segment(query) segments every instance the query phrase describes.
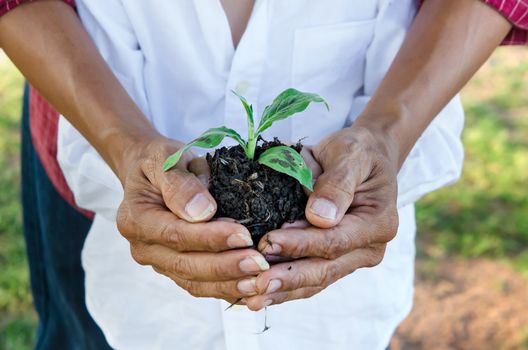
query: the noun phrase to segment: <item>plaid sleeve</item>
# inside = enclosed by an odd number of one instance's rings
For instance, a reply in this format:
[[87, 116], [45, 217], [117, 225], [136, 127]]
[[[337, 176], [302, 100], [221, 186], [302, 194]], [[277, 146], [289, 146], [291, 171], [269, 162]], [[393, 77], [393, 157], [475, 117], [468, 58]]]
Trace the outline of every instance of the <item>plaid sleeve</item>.
[[512, 23], [513, 27], [512, 31], [508, 35], [502, 43], [506, 45], [528, 45], [528, 1], [524, 0], [484, 0], [484, 2], [497, 10]]
[[[37, 0], [0, 0], [0, 17], [12, 10], [21, 4], [35, 1], [39, 1]], [[73, 7], [75, 7], [75, 0], [60, 0], [62, 1]]]
[[[528, 0], [481, 0], [486, 4], [494, 8], [512, 23], [513, 27], [511, 31], [504, 40], [502, 44], [505, 45], [528, 45]], [[427, 0], [417, 0], [420, 5]]]

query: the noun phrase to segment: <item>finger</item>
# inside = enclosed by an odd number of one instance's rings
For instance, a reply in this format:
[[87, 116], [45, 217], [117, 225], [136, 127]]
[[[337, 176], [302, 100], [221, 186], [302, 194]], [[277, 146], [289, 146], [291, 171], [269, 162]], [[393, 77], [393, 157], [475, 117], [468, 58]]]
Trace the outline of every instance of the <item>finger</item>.
[[151, 265], [162, 271], [176, 275], [182, 279], [194, 281], [226, 281], [250, 276], [254, 276], [269, 269], [269, 265], [261, 254], [252, 249], [234, 250], [218, 253], [206, 253], [202, 252], [186, 253], [178, 253], [171, 249], [157, 245], [134, 244], [130, 246], [132, 256], [139, 264], [146, 265]]
[[305, 259], [273, 266], [270, 270], [262, 273], [257, 277], [256, 286], [259, 295], [270, 295], [279, 292], [289, 292], [305, 288], [325, 288], [339, 279], [353, 272], [359, 268], [376, 266], [382, 261], [384, 254], [386, 245], [380, 245], [375, 247], [356, 250], [333, 261], [315, 258]]
[[237, 222], [236, 220], [232, 218], [222, 217], [217, 217], [219, 218], [214, 218], [210, 221], [219, 221], [235, 223]]
[[[192, 161], [187, 160], [182, 162], [178, 166], [168, 171], [164, 172], [158, 169], [155, 170], [161, 172], [156, 175], [157, 186], [160, 190], [166, 206], [175, 214], [179, 217], [189, 222], [200, 222], [207, 221], [213, 217], [217, 208], [217, 204], [205, 185], [200, 181], [194, 173], [186, 170]], [[150, 169], [144, 169], [145, 172], [153, 170]]]
[[190, 251], [206, 251], [213, 252], [224, 251], [229, 249], [249, 247], [253, 245], [250, 233], [244, 226], [233, 222], [223, 221], [215, 221], [203, 223], [189, 223], [177, 217], [171, 212], [158, 206], [149, 207], [131, 202], [122, 204], [118, 212], [118, 228], [122, 235], [130, 241], [167, 246], [181, 252]]
[[354, 192], [357, 186], [361, 182], [359, 176], [343, 158], [343, 161], [337, 161], [328, 168], [325, 168], [323, 173], [319, 176], [315, 184], [313, 193], [309, 197], [305, 213], [307, 219], [312, 225], [323, 228], [333, 227], [339, 223], [349, 208], [354, 198]]
[[[255, 277], [245, 279], [215, 282], [205, 281], [192, 281], [183, 279], [174, 274], [168, 274], [167, 277], [171, 278], [177, 285], [188, 292], [195, 297], [210, 297], [219, 299], [223, 299], [232, 303], [241, 303], [243, 298], [256, 295], [257, 293], [255, 283], [257, 282]], [[156, 269], [155, 269], [159, 274], [164, 272]]]
[[332, 261], [316, 258], [309, 258], [275, 265], [268, 270], [258, 275], [256, 283], [258, 294], [270, 294], [278, 292], [285, 292], [308, 287], [319, 287], [324, 288], [333, 283], [340, 278], [356, 267], [351, 259], [345, 259]]
[[327, 229], [322, 229], [312, 226], [304, 229], [296, 228], [281, 229], [269, 232], [260, 242], [258, 247], [263, 255], [278, 255], [295, 259], [306, 257], [318, 257], [333, 260], [353, 250], [360, 248], [367, 247], [374, 243], [383, 243], [384, 237], [379, 237], [376, 224], [368, 223], [359, 217], [351, 215], [346, 215], [343, 219], [337, 226]]
[[257, 295], [252, 297], [246, 298], [245, 302], [248, 309], [254, 311], [258, 311], [268, 306], [281, 304], [285, 302], [295, 300], [308, 298], [322, 291], [325, 288], [317, 287], [308, 287], [306, 288], [298, 289], [294, 291], [286, 292], [280, 292], [267, 295]]
[[191, 160], [188, 165], [188, 170], [196, 175], [196, 176], [205, 187], [209, 187], [210, 170], [207, 161], [204, 157], [196, 157]]
[[281, 227], [282, 229], [293, 228], [306, 228], [310, 226], [310, 224], [305, 220], [297, 220], [291, 223], [287, 222], [282, 225]]

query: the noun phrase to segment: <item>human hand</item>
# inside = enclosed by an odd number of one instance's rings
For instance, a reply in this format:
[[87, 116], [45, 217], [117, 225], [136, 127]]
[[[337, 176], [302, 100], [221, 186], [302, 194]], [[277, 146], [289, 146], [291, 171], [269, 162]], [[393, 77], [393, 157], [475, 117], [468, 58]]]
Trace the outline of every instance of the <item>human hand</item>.
[[132, 257], [141, 265], [150, 265], [158, 272], [170, 278], [193, 296], [221, 298], [231, 302], [241, 298], [256, 294], [255, 277], [258, 273], [269, 269], [269, 265], [261, 254], [253, 249], [247, 249], [252, 246], [251, 234], [245, 227], [232, 221], [224, 220], [207, 221], [212, 218], [216, 210], [216, 203], [206, 188], [208, 169], [205, 160], [186, 153], [175, 169], [165, 172], [161, 169], [166, 157], [182, 146], [181, 143], [159, 137], [145, 145], [137, 145], [127, 160], [127, 171], [120, 176], [124, 187], [124, 199], [118, 211], [117, 223], [119, 231], [130, 242]]
[[387, 243], [395, 236], [398, 225], [398, 217], [396, 204], [397, 192], [397, 160], [395, 148], [390, 139], [380, 133], [374, 132], [362, 127], [352, 127], [334, 133], [312, 149], [313, 160], [306, 159], [309, 164], [314, 160], [321, 166], [322, 174], [318, 177], [307, 204], [306, 215], [308, 222], [294, 225], [270, 232], [261, 240], [258, 248], [265, 255], [278, 256], [296, 260], [277, 264], [257, 277], [256, 285], [259, 294], [245, 299], [247, 306], [254, 311], [269, 305], [312, 296], [336, 281], [359, 268], [375, 266], [382, 261]]

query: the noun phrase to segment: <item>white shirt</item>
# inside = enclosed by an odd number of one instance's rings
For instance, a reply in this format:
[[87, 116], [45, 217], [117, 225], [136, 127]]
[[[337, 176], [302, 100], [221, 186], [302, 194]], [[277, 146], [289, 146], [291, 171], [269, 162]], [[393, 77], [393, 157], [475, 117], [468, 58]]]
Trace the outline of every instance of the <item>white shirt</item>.
[[[415, 0], [257, 0], [246, 30], [236, 51], [233, 45], [228, 22], [219, 0], [165, 0], [149, 1], [127, 0], [79, 0], [78, 6], [81, 19], [102, 54], [122, 84], [157, 129], [164, 135], [186, 142], [210, 127], [225, 125], [246, 135], [245, 115], [239, 101], [230, 91], [234, 89], [245, 96], [254, 106], [256, 117], [279, 92], [290, 87], [322, 95], [331, 105], [330, 113], [316, 104], [304, 113], [278, 123], [264, 133], [265, 138], [276, 136], [285, 141], [296, 141], [304, 136], [306, 144], [314, 144], [329, 134], [353, 122], [373, 94], [390, 65], [415, 14]], [[315, 297], [270, 307], [268, 311], [271, 329], [263, 335], [255, 335], [263, 327], [263, 314], [240, 308], [224, 312], [225, 303], [212, 299], [195, 299], [166, 278], [132, 261], [127, 241], [120, 236], [115, 226], [115, 214], [122, 197], [121, 184], [97, 153], [64, 118], [59, 123], [58, 159], [79, 205], [97, 213], [83, 251], [88, 308], [112, 346], [121, 349], [385, 349], [394, 330], [411, 309], [414, 253], [414, 202], [424, 194], [455, 180], [460, 174], [463, 156], [460, 134], [463, 126], [463, 111], [457, 97], [440, 114], [427, 129], [410, 154], [398, 176], [400, 227], [397, 236], [389, 245], [383, 262], [375, 268], [359, 270], [334, 284]]]

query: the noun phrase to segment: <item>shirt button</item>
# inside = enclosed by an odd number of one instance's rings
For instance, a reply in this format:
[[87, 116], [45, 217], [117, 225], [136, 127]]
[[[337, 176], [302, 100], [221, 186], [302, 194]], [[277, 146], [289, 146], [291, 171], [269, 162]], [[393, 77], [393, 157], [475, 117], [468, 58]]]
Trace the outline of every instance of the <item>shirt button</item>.
[[236, 92], [241, 95], [243, 95], [247, 92], [250, 87], [251, 83], [249, 81], [245, 80], [241, 80], [235, 85], [234, 90]]

